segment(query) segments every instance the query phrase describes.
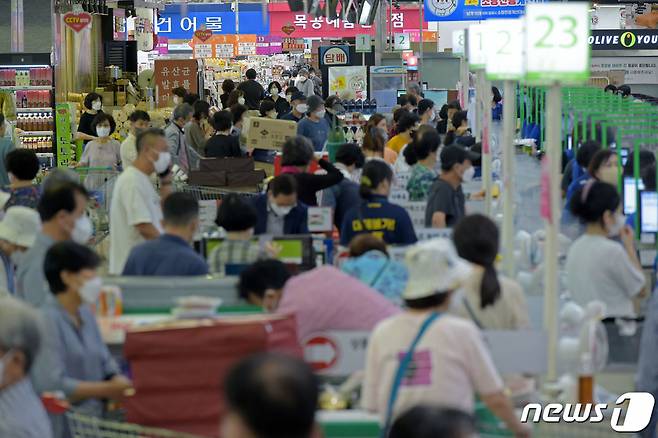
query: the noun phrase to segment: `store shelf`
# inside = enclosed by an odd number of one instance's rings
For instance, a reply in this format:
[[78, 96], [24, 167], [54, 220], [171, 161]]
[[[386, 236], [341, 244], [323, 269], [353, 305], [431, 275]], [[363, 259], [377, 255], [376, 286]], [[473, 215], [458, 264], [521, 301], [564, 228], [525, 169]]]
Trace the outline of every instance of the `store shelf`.
[[52, 136], [54, 132], [50, 131], [23, 131], [23, 132], [18, 135], [20, 136]]
[[45, 107], [43, 108], [16, 108], [16, 112], [19, 113], [35, 113], [48, 112], [52, 112], [54, 108], [50, 107]]
[[0, 90], [8, 91], [39, 90], [52, 90], [53, 86], [0, 86]]

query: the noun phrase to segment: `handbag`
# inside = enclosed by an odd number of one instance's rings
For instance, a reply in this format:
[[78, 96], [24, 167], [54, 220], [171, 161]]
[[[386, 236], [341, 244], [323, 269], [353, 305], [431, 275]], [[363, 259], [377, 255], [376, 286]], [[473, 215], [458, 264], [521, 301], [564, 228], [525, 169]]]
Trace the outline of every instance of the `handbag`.
[[392, 419], [393, 410], [398, 396], [399, 390], [414, 353], [417, 346], [422, 337], [428, 329], [442, 314], [433, 311], [423, 323], [411, 344], [407, 352], [400, 362], [397, 369], [390, 392], [385, 419], [380, 438], [387, 438], [390, 430]]

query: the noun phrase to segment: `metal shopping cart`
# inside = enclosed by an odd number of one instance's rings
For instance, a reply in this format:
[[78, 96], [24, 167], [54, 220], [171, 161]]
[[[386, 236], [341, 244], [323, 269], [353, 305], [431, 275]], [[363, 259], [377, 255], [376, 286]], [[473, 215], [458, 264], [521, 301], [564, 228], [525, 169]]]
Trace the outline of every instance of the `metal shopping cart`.
[[65, 414], [67, 418], [69, 427], [73, 438], [202, 438], [196, 435], [156, 428], [146, 427], [134, 424], [118, 421], [98, 418], [74, 411], [70, 411]]
[[189, 193], [196, 199], [199, 201], [218, 201], [228, 194], [237, 194], [244, 197], [254, 197], [260, 194], [260, 188], [249, 191], [234, 190], [229, 188], [224, 188], [204, 186], [192, 185], [181, 182], [175, 182], [174, 187], [175, 191]]
[[94, 243], [98, 244], [109, 234], [109, 212], [113, 189], [117, 178], [120, 172], [114, 168], [102, 167], [81, 167], [75, 169], [79, 176], [81, 182], [89, 192], [90, 202], [87, 210], [90, 218], [94, 226]]

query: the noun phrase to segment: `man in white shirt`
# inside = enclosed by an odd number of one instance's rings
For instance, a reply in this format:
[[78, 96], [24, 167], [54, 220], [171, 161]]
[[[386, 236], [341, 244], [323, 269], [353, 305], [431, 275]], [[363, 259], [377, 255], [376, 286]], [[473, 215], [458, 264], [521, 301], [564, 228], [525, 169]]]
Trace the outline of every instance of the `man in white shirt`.
[[129, 134], [121, 145], [120, 150], [120, 154], [122, 165], [124, 169], [132, 165], [137, 156], [136, 143], [136, 137], [139, 132], [150, 127], [150, 117], [147, 112], [140, 110], [136, 110], [129, 116], [130, 126]]
[[[133, 247], [145, 241], [157, 238], [163, 231], [162, 221], [163, 217], [161, 203], [172, 191], [171, 155], [163, 131], [159, 129], [151, 128], [139, 133], [136, 140], [137, 157], [131, 166], [126, 169], [117, 179], [113, 192], [110, 210], [110, 264], [109, 269], [111, 274], [120, 274]], [[150, 175], [154, 172], [158, 174], [160, 181], [160, 196], [156, 191], [150, 179]]]

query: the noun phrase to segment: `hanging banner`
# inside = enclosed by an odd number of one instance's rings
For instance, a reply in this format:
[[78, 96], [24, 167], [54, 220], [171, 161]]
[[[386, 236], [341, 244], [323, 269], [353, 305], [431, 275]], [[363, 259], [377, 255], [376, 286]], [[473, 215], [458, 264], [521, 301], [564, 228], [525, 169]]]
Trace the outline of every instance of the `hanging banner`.
[[591, 59], [591, 75], [594, 77], [606, 76], [608, 72], [617, 71], [624, 71], [624, 78], [623, 83], [628, 84], [650, 84], [654, 85], [658, 83], [658, 57], [595, 57]]
[[92, 22], [92, 18], [91, 14], [85, 12], [77, 13], [70, 12], [65, 14], [63, 20], [65, 25], [69, 27], [77, 33], [78, 33], [88, 26], [90, 26]]
[[337, 95], [342, 99], [346, 99], [350, 100], [357, 99], [367, 99], [367, 71], [365, 66], [351, 66], [347, 67], [331, 67], [328, 69], [329, 83], [329, 95]]
[[135, 26], [135, 38], [137, 45], [137, 49], [141, 51], [150, 51], [154, 50], [154, 39], [153, 10], [144, 8], [136, 8], [136, 13], [137, 15], [134, 22]]
[[171, 99], [172, 89], [182, 86], [191, 93], [198, 93], [197, 74], [197, 61], [188, 59], [182, 60], [162, 60], [156, 59], [154, 62], [154, 84], [157, 89], [158, 97], [158, 107], [166, 107]]
[[323, 46], [319, 48], [320, 58], [320, 66], [344, 66], [350, 64], [350, 49], [348, 45], [336, 45], [334, 46]]
[[514, 18], [523, 15], [525, 7], [526, 0], [424, 0], [424, 19], [429, 22], [436, 21], [457, 21], [482, 20], [498, 18]]
[[[238, 34], [236, 27], [236, 13], [231, 10], [232, 4], [187, 4], [187, 15], [181, 14], [181, 4], [169, 4], [159, 12], [159, 17], [156, 23], [156, 30], [157, 34], [173, 39], [192, 39], [194, 32], [204, 27], [216, 34]], [[239, 34], [251, 34], [266, 35], [270, 33], [268, 14], [264, 15], [260, 3], [240, 3], [238, 6]]]
[[615, 29], [613, 30], [591, 30], [591, 35], [589, 36], [588, 41], [592, 50], [655, 50], [658, 45], [658, 30], [647, 30], [631, 29], [625, 30]]

